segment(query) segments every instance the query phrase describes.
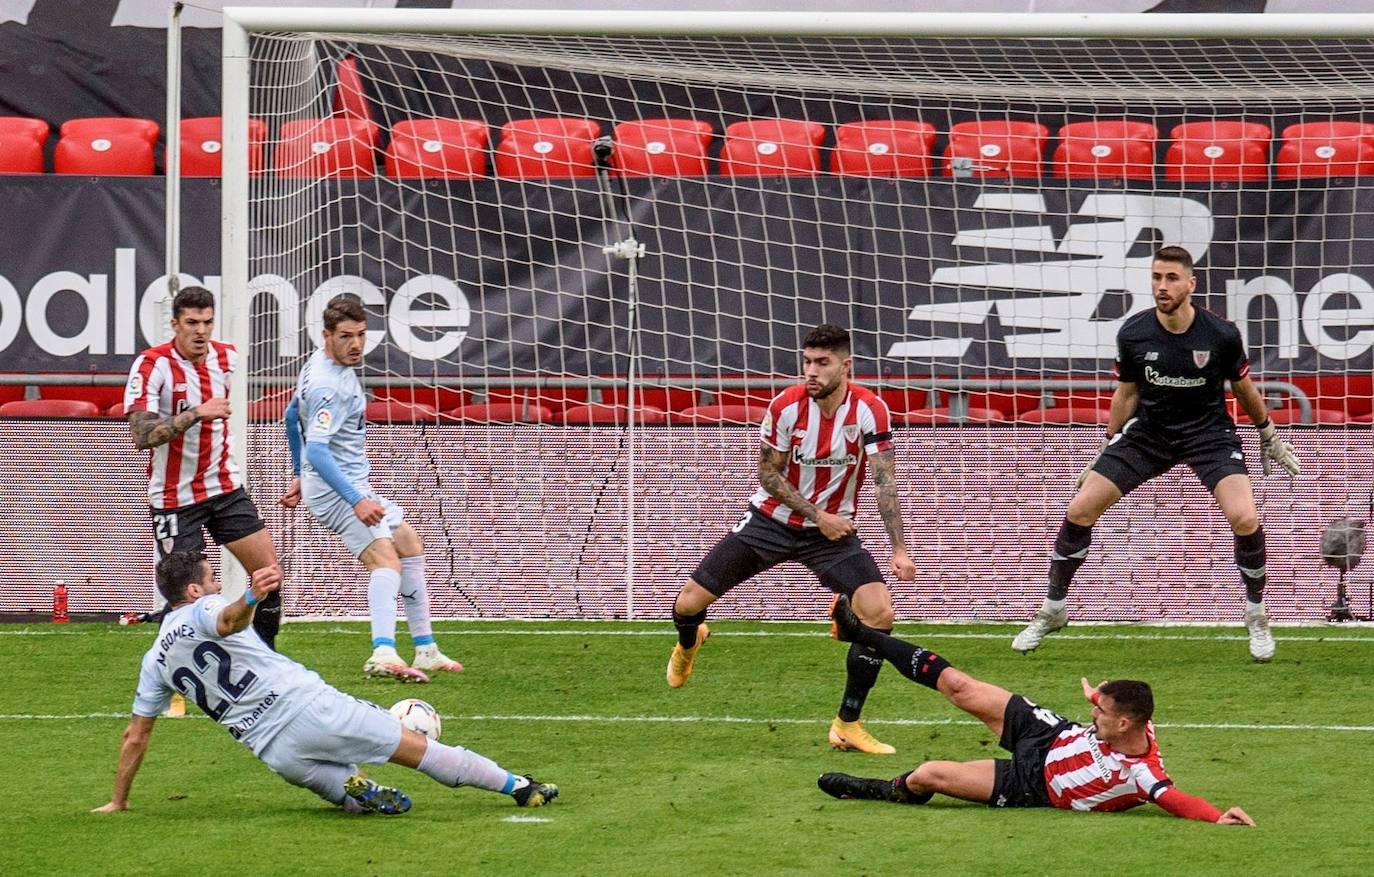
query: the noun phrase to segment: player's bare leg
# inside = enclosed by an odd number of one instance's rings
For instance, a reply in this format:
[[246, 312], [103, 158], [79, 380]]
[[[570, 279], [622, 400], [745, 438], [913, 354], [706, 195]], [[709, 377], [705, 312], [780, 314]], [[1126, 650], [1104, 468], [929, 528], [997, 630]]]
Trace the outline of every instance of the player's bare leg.
[[709, 629], [704, 621], [707, 609], [718, 598], [695, 581], [690, 579], [679, 591], [673, 606], [673, 619], [680, 639], [671, 652], [666, 671], [667, 684], [672, 688], [682, 687], [692, 675], [697, 651], [709, 635]]
[[404, 682], [429, 682], [428, 676], [423, 672], [410, 667], [398, 654], [395, 647], [396, 610], [395, 605], [401, 584], [401, 562], [392, 539], [380, 538], [370, 543], [360, 556], [361, 561], [370, 573], [368, 592], [369, 611], [371, 619], [373, 652], [362, 668], [365, 676], [389, 678]]
[[[264, 528], [224, 546], [239, 562], [250, 576], [259, 569], [274, 567], [280, 571], [280, 565], [274, 544], [268, 531]], [[253, 628], [269, 647], [275, 649], [275, 641], [280, 629], [282, 617], [282, 601], [280, 589], [269, 594], [257, 605], [252, 624]]]
[[[876, 739], [864, 726], [859, 717], [866, 696], [875, 683], [884, 657], [868, 644], [853, 642], [846, 658], [846, 687], [838, 715], [832, 721], [828, 735], [829, 744], [836, 749], [858, 751], [870, 754], [894, 754], [895, 748]], [[892, 630], [894, 615], [890, 593], [883, 582], [870, 582], [859, 587], [847, 602], [855, 614], [866, 626], [884, 632]]]
[[410, 523], [403, 523], [393, 532], [393, 541], [401, 564], [401, 582], [399, 590], [407, 620], [408, 629], [415, 647], [415, 655], [410, 667], [425, 672], [461, 672], [463, 668], [461, 663], [449, 657], [440, 651], [433, 633], [426, 579], [426, 566], [423, 542]]
[[995, 762], [989, 758], [972, 762], [930, 761], [909, 772], [890, 779], [860, 777], [842, 773], [824, 773], [818, 780], [818, 786], [833, 797], [848, 799], [877, 800], [917, 805], [927, 803], [935, 793], [981, 803], [990, 801], [995, 781]]
[[1047, 635], [1068, 625], [1066, 595], [1073, 576], [1086, 558], [1091, 541], [1091, 530], [1103, 513], [1123, 497], [1121, 491], [1111, 480], [1090, 469], [1084, 473], [1082, 484], [1068, 506], [1065, 519], [1056, 537], [1050, 566], [1049, 581], [1045, 599], [1027, 627], [1013, 638], [1012, 649], [1024, 653], [1035, 650]]
[[1235, 561], [1246, 589], [1246, 606], [1244, 618], [1249, 637], [1249, 652], [1256, 662], [1269, 662], [1275, 653], [1275, 642], [1269, 627], [1269, 621], [1263, 601], [1263, 593], [1266, 583], [1266, 558], [1264, 536], [1253, 494], [1252, 484], [1247, 474], [1230, 474], [1219, 482], [1214, 491], [1214, 497], [1228, 520], [1235, 538]]

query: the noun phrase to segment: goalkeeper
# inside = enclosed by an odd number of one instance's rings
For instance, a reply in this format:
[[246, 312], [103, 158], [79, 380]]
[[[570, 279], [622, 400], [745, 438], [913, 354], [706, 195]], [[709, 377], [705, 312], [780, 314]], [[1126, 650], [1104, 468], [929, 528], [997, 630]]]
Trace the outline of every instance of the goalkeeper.
[[1245, 621], [1252, 658], [1265, 663], [1276, 649], [1262, 599], [1266, 581], [1265, 542], [1240, 441], [1226, 404], [1224, 382], [1229, 380], [1236, 400], [1260, 432], [1263, 471], [1268, 475], [1274, 463], [1294, 476], [1301, 470], [1292, 446], [1278, 438], [1262, 397], [1252, 382], [1242, 339], [1236, 325], [1191, 303], [1196, 282], [1191, 255], [1182, 247], [1166, 246], [1156, 252], [1151, 266], [1155, 309], [1128, 317], [1117, 336], [1117, 386], [1111, 404], [1106, 446], [1078, 478], [1077, 490], [1055, 539], [1045, 600], [1027, 627], [1013, 639], [1012, 648], [1022, 653], [1036, 649], [1046, 635], [1067, 625], [1066, 595], [1073, 576], [1088, 554], [1093, 524], [1115, 503], [1138, 486], [1184, 462], [1212, 494], [1234, 532], [1235, 561], [1246, 591]]

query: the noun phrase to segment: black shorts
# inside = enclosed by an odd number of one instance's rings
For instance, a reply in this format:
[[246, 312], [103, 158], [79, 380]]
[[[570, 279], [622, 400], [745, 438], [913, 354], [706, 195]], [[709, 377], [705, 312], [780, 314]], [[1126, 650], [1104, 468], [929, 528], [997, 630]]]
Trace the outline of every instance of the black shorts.
[[1209, 491], [1213, 492], [1222, 479], [1233, 474], [1248, 474], [1241, 443], [1234, 427], [1212, 429], [1192, 436], [1174, 436], [1132, 419], [1103, 451], [1093, 465], [1093, 469], [1114, 483], [1124, 496], [1145, 482], [1166, 472], [1179, 463], [1186, 463]]
[[996, 759], [994, 787], [988, 806], [997, 808], [1052, 806], [1044, 778], [1045, 758], [1059, 733], [1075, 724], [1019, 695], [1013, 695], [1006, 706], [1000, 746], [1013, 754], [1012, 759]]
[[255, 505], [241, 486], [234, 491], [188, 506], [172, 509], [151, 509], [155, 541], [160, 559], [175, 551], [205, 551], [204, 531], [208, 530], [215, 543], [222, 546], [254, 534], [266, 526]]
[[737, 585], [765, 570], [789, 560], [800, 562], [817, 575], [822, 585], [834, 592], [851, 596], [863, 584], [884, 581], [875, 561], [854, 533], [836, 541], [829, 540], [816, 528], [793, 528], [773, 520], [752, 506], [746, 516], [701, 560], [691, 578], [715, 596], [720, 597]]

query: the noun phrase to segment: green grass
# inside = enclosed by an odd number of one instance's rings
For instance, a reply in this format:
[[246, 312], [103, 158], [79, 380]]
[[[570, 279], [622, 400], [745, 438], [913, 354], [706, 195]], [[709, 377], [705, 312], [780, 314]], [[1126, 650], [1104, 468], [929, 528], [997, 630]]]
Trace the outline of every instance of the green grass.
[[[107, 800], [120, 736], [150, 629], [95, 625], [0, 627], [0, 740], [8, 767], [0, 829], [0, 873], [143, 874], [183, 869], [239, 874], [728, 874], [1056, 874], [1081, 869], [1123, 874], [1368, 874], [1374, 857], [1374, 785], [1367, 772], [1374, 749], [1374, 702], [1368, 695], [1374, 631], [1356, 628], [1281, 629], [1277, 659], [1267, 667], [1249, 663], [1240, 629], [1069, 628], [1028, 658], [1009, 651], [1010, 627], [900, 627], [898, 633], [936, 648], [962, 668], [1073, 717], [1087, 717], [1077, 678], [1143, 677], [1155, 686], [1159, 734], [1166, 765], [1180, 788], [1251, 812], [1259, 829], [1224, 828], [1175, 819], [1152, 807], [1111, 815], [989, 809], [943, 798], [921, 808], [829, 799], [815, 788], [815, 776], [830, 769], [889, 777], [928, 758], [974, 759], [1000, 754], [992, 737], [931, 692], [886, 669], [865, 710], [870, 729], [899, 749], [897, 757], [880, 758], [830, 751], [824, 738], [842, 686], [844, 646], [824, 638], [821, 626], [719, 622], [698, 661], [697, 676], [679, 692], [666, 689], [662, 670], [674, 637], [670, 626], [616, 623], [440, 624], [440, 643], [468, 669], [422, 689], [361, 679], [366, 643], [363, 625], [291, 624], [282, 632], [282, 647], [342, 689], [382, 703], [418, 694], [444, 714], [444, 739], [561, 786], [564, 795], [550, 807], [523, 812], [502, 796], [471, 789], [451, 790], [399, 767], [378, 767], [373, 776], [408, 790], [416, 804], [404, 818], [350, 817], [284, 782], [204, 718], [159, 722], [126, 814], [88, 814]], [[540, 816], [549, 822], [506, 822], [510, 816]]]

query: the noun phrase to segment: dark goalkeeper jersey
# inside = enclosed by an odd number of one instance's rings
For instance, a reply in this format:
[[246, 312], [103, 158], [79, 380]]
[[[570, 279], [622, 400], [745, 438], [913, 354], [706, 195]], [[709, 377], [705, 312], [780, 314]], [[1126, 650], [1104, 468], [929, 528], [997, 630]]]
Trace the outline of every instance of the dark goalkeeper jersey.
[[1237, 381], [1249, 374], [1249, 366], [1240, 334], [1235, 324], [1203, 308], [1195, 307], [1195, 317], [1190, 327], [1180, 335], [1168, 331], [1160, 323], [1153, 308], [1130, 316], [1118, 333], [1116, 371], [1118, 380], [1137, 384], [1140, 400], [1136, 411], [1141, 423], [1178, 436], [1192, 435], [1218, 428], [1235, 428], [1225, 403], [1225, 380]]

